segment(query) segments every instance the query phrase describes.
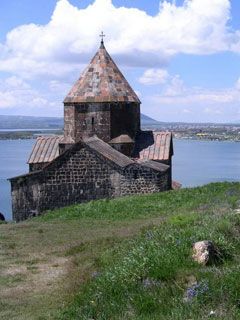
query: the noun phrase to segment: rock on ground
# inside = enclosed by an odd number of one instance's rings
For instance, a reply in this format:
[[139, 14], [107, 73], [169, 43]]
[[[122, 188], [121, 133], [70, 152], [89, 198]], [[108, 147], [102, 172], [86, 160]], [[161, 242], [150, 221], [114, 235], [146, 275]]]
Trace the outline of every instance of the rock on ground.
[[205, 241], [200, 241], [193, 244], [193, 254], [192, 256], [194, 260], [200, 264], [205, 265], [209, 264], [215, 261], [219, 258], [219, 251], [215, 245], [210, 241], [208, 240], [203, 240]]

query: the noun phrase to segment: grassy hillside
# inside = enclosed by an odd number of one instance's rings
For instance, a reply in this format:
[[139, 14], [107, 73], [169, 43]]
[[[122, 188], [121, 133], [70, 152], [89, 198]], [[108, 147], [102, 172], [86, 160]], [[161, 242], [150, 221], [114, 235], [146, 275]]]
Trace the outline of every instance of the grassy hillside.
[[[210, 316], [217, 319], [240, 319], [240, 258], [239, 254], [240, 246], [240, 183], [219, 183], [193, 189], [185, 189], [158, 194], [129, 197], [112, 200], [103, 200], [70, 207], [50, 212], [43, 216], [20, 224], [6, 224], [0, 226], [0, 319], [95, 319], [99, 320], [118, 319], [138, 319], [142, 320], [167, 319], [208, 319]], [[191, 258], [192, 242], [206, 239], [214, 241], [223, 254], [216, 265], [205, 267], [197, 265]]]

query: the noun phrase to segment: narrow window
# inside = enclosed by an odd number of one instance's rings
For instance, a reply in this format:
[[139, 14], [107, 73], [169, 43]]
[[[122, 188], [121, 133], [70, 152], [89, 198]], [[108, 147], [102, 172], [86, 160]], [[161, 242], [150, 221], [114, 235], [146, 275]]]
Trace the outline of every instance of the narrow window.
[[133, 172], [133, 177], [134, 179], [138, 179], [138, 173], [135, 169]]
[[92, 129], [94, 129], [94, 117], [92, 117], [92, 122], [91, 120], [92, 125]]

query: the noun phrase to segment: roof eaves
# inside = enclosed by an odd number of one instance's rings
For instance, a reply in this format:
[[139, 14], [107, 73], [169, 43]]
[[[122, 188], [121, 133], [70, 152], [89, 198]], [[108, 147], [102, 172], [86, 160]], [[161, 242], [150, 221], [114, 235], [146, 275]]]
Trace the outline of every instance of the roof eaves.
[[144, 160], [140, 159], [136, 161], [138, 162], [137, 163], [143, 166], [143, 167], [147, 167], [159, 172], [166, 172], [170, 167], [171, 166], [161, 163], [151, 160]]
[[38, 170], [36, 171], [30, 172], [28, 173], [13, 177], [6, 179], [9, 181], [17, 180], [22, 178], [23, 179], [31, 176], [35, 176], [36, 174], [36, 176], [40, 174], [41, 172], [42, 174], [42, 170]]

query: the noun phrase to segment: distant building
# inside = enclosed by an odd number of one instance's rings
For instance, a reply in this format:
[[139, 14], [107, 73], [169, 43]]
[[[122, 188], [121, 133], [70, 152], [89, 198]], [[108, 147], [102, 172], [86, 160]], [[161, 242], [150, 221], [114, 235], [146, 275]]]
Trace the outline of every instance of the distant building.
[[13, 213], [14, 220], [20, 221], [32, 216], [38, 215], [47, 210], [101, 198], [110, 198], [128, 195], [158, 192], [172, 189], [172, 178], [171, 173], [173, 149], [172, 136], [171, 132], [140, 131], [140, 101], [106, 50], [102, 40], [98, 51], [90, 63], [64, 100], [64, 136], [39, 137], [36, 142], [29, 158], [29, 173], [10, 179], [12, 191]]

